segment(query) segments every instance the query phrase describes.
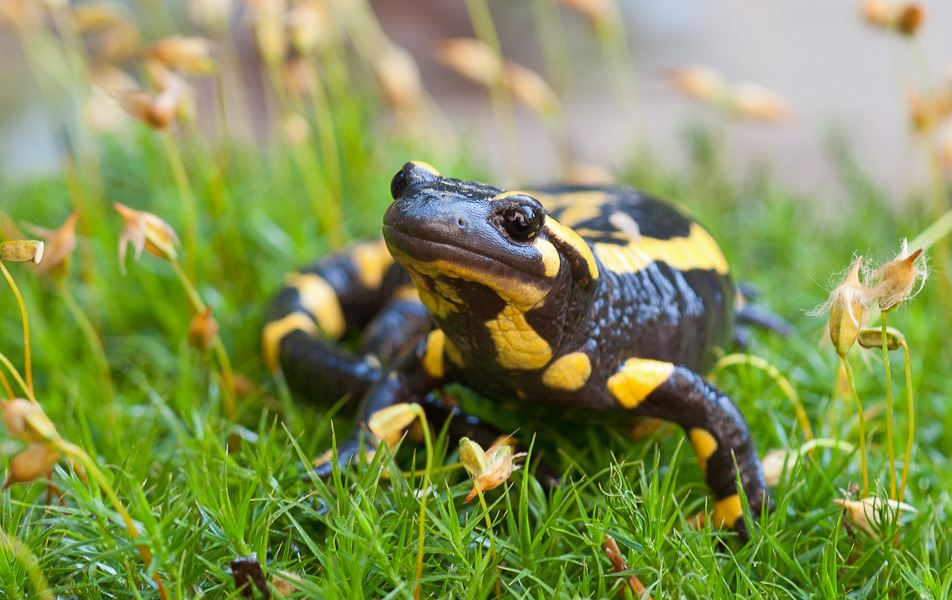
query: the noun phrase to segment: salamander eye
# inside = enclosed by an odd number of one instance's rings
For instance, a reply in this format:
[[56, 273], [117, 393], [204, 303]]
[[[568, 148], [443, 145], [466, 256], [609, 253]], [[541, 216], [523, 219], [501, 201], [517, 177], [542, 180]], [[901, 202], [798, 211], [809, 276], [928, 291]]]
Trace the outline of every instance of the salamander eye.
[[408, 186], [408, 178], [405, 172], [405, 169], [400, 169], [394, 176], [391, 181], [390, 188], [391, 194], [393, 199], [396, 200], [399, 196], [405, 192]]
[[503, 215], [503, 224], [506, 231], [513, 240], [519, 242], [527, 242], [533, 239], [538, 233], [542, 226], [545, 214], [544, 212], [530, 205], [524, 204], [511, 206]]

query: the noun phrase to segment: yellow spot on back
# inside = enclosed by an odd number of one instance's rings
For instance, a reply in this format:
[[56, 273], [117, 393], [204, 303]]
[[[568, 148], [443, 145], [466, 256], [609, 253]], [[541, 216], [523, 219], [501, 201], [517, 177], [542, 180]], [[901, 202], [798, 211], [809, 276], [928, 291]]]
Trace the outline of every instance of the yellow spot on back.
[[670, 363], [646, 359], [631, 358], [627, 360], [618, 372], [609, 378], [607, 384], [610, 391], [617, 401], [626, 408], [633, 408], [643, 401], [651, 392], [668, 379], [673, 371], [674, 366]]
[[558, 217], [558, 221], [563, 225], [567, 227], [574, 227], [578, 224], [583, 222], [598, 217], [602, 212], [599, 207], [590, 205], [575, 205], [564, 209]]
[[700, 428], [692, 428], [689, 432], [689, 438], [695, 451], [698, 462], [703, 475], [707, 477], [707, 464], [709, 459], [718, 448], [718, 444], [712, 434], [705, 430]]
[[452, 341], [451, 339], [445, 339], [445, 356], [452, 363], [458, 367], [464, 367], [464, 362], [461, 352]]
[[552, 211], [559, 208], [576, 205], [581, 206], [600, 207], [607, 203], [612, 197], [603, 191], [591, 190], [587, 191], [574, 192], [559, 194], [549, 194], [537, 192], [531, 192], [532, 197], [540, 201], [547, 210]]
[[640, 242], [641, 238], [640, 228], [638, 224], [631, 215], [625, 212], [615, 211], [609, 217], [609, 223], [620, 232], [633, 241]]
[[316, 274], [289, 274], [286, 279], [286, 284], [298, 291], [300, 304], [308, 313], [312, 315], [320, 328], [325, 334], [334, 339], [338, 339], [345, 332], [346, 326], [341, 305], [336, 293], [329, 283]]
[[385, 243], [382, 239], [378, 241], [359, 245], [353, 248], [351, 252], [359, 279], [363, 286], [370, 289], [376, 289], [381, 285], [385, 272], [394, 261], [387, 248]]
[[598, 278], [598, 268], [590, 247], [582, 238], [571, 229], [563, 225], [554, 219], [546, 219], [544, 228], [548, 236], [554, 238], [563, 244], [572, 248], [578, 253], [587, 264], [590, 277], [594, 280]]
[[552, 359], [552, 349], [548, 342], [539, 335], [528, 323], [523, 312], [512, 305], [507, 304], [495, 319], [485, 322], [485, 325], [489, 330], [496, 349], [496, 361], [500, 366], [510, 369], [538, 369], [546, 365]]
[[443, 377], [445, 372], [444, 365], [445, 333], [441, 330], [437, 329], [430, 332], [427, 337], [424, 355], [422, 359], [422, 365], [427, 374], [434, 378], [439, 379]]
[[716, 242], [700, 225], [693, 223], [688, 237], [678, 237], [666, 240], [644, 237], [632, 241], [626, 246], [603, 243], [594, 243], [594, 253], [607, 269], [615, 273], [634, 273], [644, 269], [653, 262], [662, 262], [676, 269], [683, 271], [694, 269], [712, 270], [725, 275], [728, 271], [727, 262]]
[[494, 202], [506, 199], [511, 197], [518, 196], [530, 196], [534, 197], [533, 195], [527, 192], [519, 190], [511, 190], [498, 194], [490, 199], [490, 202]]
[[738, 519], [742, 517], [743, 512], [740, 498], [738, 494], [734, 494], [725, 498], [716, 501], [712, 520], [712, 524], [716, 527], [720, 528], [727, 527], [733, 527]]
[[542, 383], [550, 388], [571, 391], [577, 390], [584, 386], [591, 374], [592, 367], [590, 359], [584, 352], [575, 352], [566, 355], [554, 361], [542, 375]]
[[318, 335], [318, 327], [311, 318], [301, 312], [293, 312], [278, 320], [268, 323], [264, 328], [262, 334], [262, 353], [267, 367], [273, 373], [278, 372], [280, 368], [279, 354], [281, 341], [290, 333], [297, 330], [301, 330], [311, 335]]

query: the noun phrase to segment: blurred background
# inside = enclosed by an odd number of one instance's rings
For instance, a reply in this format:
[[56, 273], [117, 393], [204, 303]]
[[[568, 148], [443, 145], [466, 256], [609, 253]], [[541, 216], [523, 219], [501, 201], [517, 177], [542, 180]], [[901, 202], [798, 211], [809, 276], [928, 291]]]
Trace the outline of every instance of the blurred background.
[[[489, 2], [503, 56], [546, 76], [562, 98], [566, 126], [565, 139], [577, 162], [610, 169], [641, 153], [674, 167], [691, 158], [690, 129], [700, 127], [717, 132], [729, 116], [678, 93], [671, 85], [669, 71], [687, 65], [706, 65], [731, 82], [754, 82], [779, 94], [789, 105], [783, 119], [745, 122], [731, 129], [723, 143], [732, 168], [745, 175], [769, 166], [787, 185], [804, 192], [835, 193], [839, 190], [832, 149], [837, 138], [851, 148], [852, 156], [897, 198], [927, 186], [929, 166], [916, 146], [931, 143], [916, 135], [909, 114], [910, 98], [952, 86], [952, 2], [921, 2], [925, 17], [915, 36], [890, 35], [869, 22], [869, 1], [783, 0], [622, 0], [609, 16], [624, 28], [622, 69], [630, 70], [629, 90], [619, 90], [617, 72], [604, 68], [605, 55], [584, 2], [566, 2], [557, 23], [564, 36], [564, 48], [545, 57], [546, 41], [538, 37], [539, 2]], [[468, 151], [499, 172], [504, 170], [503, 138], [485, 88], [454, 73], [438, 60], [438, 41], [474, 35], [465, 3], [442, 0], [378, 0], [372, 5], [385, 33], [415, 58], [425, 88], [432, 96], [445, 124], [464, 139]], [[270, 136], [260, 69], [252, 26], [257, 2], [201, 0], [162, 3], [145, 0], [131, 3], [72, 3], [76, 6], [110, 6], [137, 26], [138, 32], [105, 30], [94, 43], [116, 54], [136, 55], [134, 35], [142, 45], [179, 31], [220, 41], [202, 21], [217, 17], [227, 22], [233, 50], [214, 44], [213, 53], [221, 64], [230, 106], [246, 105], [247, 120], [233, 119], [231, 133], [261, 142]], [[60, 106], [43, 93], [14, 26], [37, 0], [0, 0], [0, 16], [7, 25], [0, 33], [0, 177], [17, 179], [34, 172], [56, 172], [70, 128], [67, 92]], [[538, 182], [560, 178], [559, 160], [541, 122], [521, 109], [516, 115], [525, 170], [512, 178]], [[207, 84], [197, 83], [199, 123], [215, 102]], [[112, 127], [121, 115], [100, 117], [100, 127]], [[948, 131], [938, 131], [935, 144], [952, 137]], [[559, 61], [570, 61], [571, 68], [559, 69]]]

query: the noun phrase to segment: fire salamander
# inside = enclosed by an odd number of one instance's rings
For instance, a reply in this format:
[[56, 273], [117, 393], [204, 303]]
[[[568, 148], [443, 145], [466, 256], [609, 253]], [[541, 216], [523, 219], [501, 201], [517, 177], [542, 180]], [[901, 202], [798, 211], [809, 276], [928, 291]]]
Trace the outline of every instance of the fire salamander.
[[[447, 178], [423, 162], [410, 162], [397, 173], [390, 184], [393, 202], [385, 213], [382, 241], [363, 244], [287, 278], [286, 285], [271, 305], [263, 332], [263, 352], [269, 368], [282, 371], [292, 388], [308, 396], [335, 401], [347, 394], [361, 398], [360, 418], [365, 432], [338, 446], [339, 462], [345, 465], [365, 443], [379, 443], [383, 434], [373, 435], [375, 414], [398, 403], [419, 402], [432, 422], [450, 420], [450, 435], [467, 435], [486, 445], [497, 434], [489, 427], [439, 401], [432, 391], [449, 382], [459, 382], [489, 398], [601, 413], [621, 423], [636, 415], [670, 420], [684, 428], [715, 500], [713, 522], [746, 534], [737, 482], [741, 485], [754, 516], [772, 508], [759, 459], [744, 418], [730, 398], [700, 375], [711, 364], [712, 350], [730, 341], [735, 322], [734, 287], [724, 255], [708, 232], [679, 209], [626, 187], [561, 186], [528, 191], [504, 191], [489, 185]], [[363, 331], [358, 352], [348, 352], [335, 344], [345, 333]]]

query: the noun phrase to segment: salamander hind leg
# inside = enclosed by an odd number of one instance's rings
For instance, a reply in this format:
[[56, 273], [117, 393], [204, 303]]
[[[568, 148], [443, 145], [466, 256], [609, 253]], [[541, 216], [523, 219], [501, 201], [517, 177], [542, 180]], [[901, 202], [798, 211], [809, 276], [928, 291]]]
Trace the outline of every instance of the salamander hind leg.
[[760, 460], [753, 446], [748, 426], [734, 403], [712, 384], [685, 367], [659, 361], [632, 358], [626, 361], [608, 381], [609, 391], [621, 406], [636, 413], [677, 423], [685, 430], [694, 449], [702, 472], [716, 499], [713, 520], [715, 525], [733, 527], [743, 538], [747, 536], [736, 480], [738, 476], [751, 511], [755, 518], [766, 508], [771, 512], [774, 507], [764, 480]]

